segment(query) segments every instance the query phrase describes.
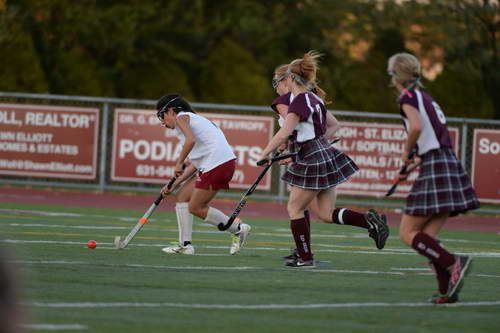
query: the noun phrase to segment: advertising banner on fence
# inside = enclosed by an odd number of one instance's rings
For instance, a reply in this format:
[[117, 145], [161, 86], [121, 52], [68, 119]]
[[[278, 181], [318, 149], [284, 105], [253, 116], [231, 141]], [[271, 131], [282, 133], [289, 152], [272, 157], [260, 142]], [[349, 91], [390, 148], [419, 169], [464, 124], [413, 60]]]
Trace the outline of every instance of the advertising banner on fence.
[[[182, 148], [174, 131], [163, 127], [152, 110], [122, 109], [115, 109], [111, 180], [118, 181], [165, 184], [173, 175], [174, 167]], [[253, 183], [262, 169], [255, 164], [263, 149], [272, 137], [274, 126], [274, 118], [270, 117], [200, 113], [217, 125], [223, 131], [237, 158], [236, 171], [231, 184], [231, 188], [246, 189]], [[270, 190], [270, 172], [260, 183], [257, 189]]]
[[496, 203], [500, 203], [500, 130], [484, 129], [474, 129], [472, 170], [472, 181], [477, 195], [482, 202]]
[[49, 178], [96, 179], [97, 147], [99, 120], [99, 109], [94, 108], [16, 104], [5, 104], [0, 104], [0, 174], [5, 175], [42, 177]]
[[[334, 146], [348, 154], [356, 163], [360, 169], [350, 180], [340, 185], [337, 189], [338, 193], [351, 195], [381, 197], [387, 192], [402, 165], [401, 156], [404, 150], [404, 145], [406, 138], [406, 133], [402, 125], [375, 123], [353, 122], [342, 122], [338, 134], [342, 140]], [[411, 187], [410, 182], [402, 182], [391, 197], [405, 197]], [[458, 153], [458, 128], [449, 128], [455, 152]], [[414, 172], [407, 178], [411, 181], [418, 176], [418, 172]]]

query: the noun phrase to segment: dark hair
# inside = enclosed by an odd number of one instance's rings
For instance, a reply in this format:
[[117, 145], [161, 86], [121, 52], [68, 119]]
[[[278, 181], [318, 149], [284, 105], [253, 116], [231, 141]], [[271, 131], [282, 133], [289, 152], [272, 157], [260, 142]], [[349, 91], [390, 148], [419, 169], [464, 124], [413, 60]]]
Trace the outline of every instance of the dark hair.
[[182, 111], [195, 113], [195, 111], [191, 108], [190, 104], [179, 95], [177, 94], [169, 94], [160, 98], [156, 104], [157, 114], [158, 118], [163, 118], [163, 113], [167, 111], [171, 107], [176, 114]]

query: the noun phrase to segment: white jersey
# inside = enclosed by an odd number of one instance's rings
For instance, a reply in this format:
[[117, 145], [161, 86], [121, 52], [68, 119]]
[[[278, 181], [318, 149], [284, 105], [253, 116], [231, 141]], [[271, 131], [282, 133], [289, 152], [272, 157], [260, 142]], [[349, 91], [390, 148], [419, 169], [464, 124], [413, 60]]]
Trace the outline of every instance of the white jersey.
[[[194, 135], [195, 139], [195, 144], [188, 155], [189, 159], [196, 168], [202, 172], [207, 172], [224, 163], [236, 158], [222, 131], [211, 121], [197, 114], [190, 112], [179, 112], [177, 116], [185, 115], [189, 116], [189, 124]], [[180, 139], [181, 144], [183, 145], [185, 141], [185, 137], [181, 130], [176, 126], [176, 131]]]

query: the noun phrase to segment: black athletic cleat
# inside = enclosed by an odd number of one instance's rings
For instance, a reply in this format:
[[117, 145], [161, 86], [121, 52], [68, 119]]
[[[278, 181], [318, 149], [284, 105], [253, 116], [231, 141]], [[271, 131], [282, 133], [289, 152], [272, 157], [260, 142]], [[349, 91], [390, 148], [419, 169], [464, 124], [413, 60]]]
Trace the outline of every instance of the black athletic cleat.
[[293, 261], [287, 262], [285, 264], [286, 266], [300, 268], [313, 268], [315, 267], [315, 263], [313, 259], [309, 260], [303, 260], [299, 257]]
[[390, 233], [387, 223], [385, 214], [379, 215], [375, 210], [371, 209], [365, 213], [365, 218], [367, 222], [370, 227], [369, 231], [369, 235], [375, 242], [377, 249], [384, 249], [386, 241]]
[[298, 259], [299, 258], [296, 247], [293, 250], [292, 248], [292, 253], [290, 255], [283, 257], [283, 259], [286, 263], [288, 262], [292, 262]]
[[456, 255], [454, 264], [448, 268], [450, 274], [450, 278], [448, 286], [448, 290], [446, 295], [450, 298], [458, 294], [463, 286], [465, 276], [469, 273], [471, 266], [472, 258], [468, 256], [460, 256]]
[[451, 297], [449, 297], [445, 295], [433, 295], [429, 300], [430, 303], [437, 304], [449, 304], [459, 302], [459, 299], [458, 294], [456, 294]]

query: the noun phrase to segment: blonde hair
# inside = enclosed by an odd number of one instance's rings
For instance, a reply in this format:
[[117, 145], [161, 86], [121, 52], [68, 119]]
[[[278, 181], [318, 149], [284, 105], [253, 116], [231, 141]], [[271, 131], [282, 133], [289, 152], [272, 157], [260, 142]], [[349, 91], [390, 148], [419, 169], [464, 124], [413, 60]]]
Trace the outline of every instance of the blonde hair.
[[392, 78], [393, 84], [398, 83], [406, 89], [423, 88], [421, 81], [420, 83], [421, 73], [421, 65], [418, 59], [414, 55], [407, 53], [397, 53], [390, 57], [388, 61], [388, 71]]
[[298, 59], [293, 60], [288, 66], [287, 71], [292, 77], [293, 80], [299, 85], [305, 86], [309, 90], [318, 96], [322, 99], [325, 100], [327, 94], [323, 89], [318, 86], [316, 75], [319, 68], [319, 60], [322, 56], [322, 54], [316, 51], [312, 50], [306, 53], [305, 53], [303, 57]]
[[277, 67], [276, 68], [274, 72], [274, 79], [278, 79], [279, 78], [284, 77], [288, 69], [289, 64], [284, 64]]
[[293, 80], [300, 85], [307, 86], [316, 81], [316, 74], [319, 67], [319, 58], [323, 55], [313, 50], [306, 53], [302, 58], [296, 59], [291, 62], [288, 67], [288, 71], [291, 75]]
[[326, 104], [329, 104], [331, 102], [326, 102], [326, 100], [325, 100], [327, 95], [325, 91], [321, 88], [318, 85], [316, 81], [315, 81], [311, 83], [310, 88], [309, 90], [315, 94], [323, 100], [324, 100]]

